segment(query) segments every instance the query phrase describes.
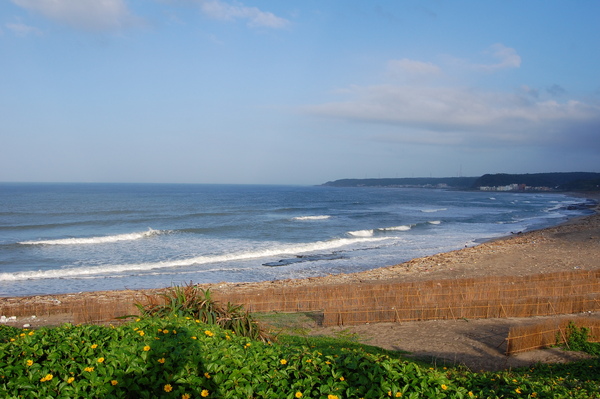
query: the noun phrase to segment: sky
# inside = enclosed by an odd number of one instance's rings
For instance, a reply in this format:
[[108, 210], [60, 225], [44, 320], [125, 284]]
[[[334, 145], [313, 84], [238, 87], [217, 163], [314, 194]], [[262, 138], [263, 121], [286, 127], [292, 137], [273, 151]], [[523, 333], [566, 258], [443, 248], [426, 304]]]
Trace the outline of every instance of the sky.
[[344, 178], [425, 177], [479, 176], [487, 173], [600, 172], [600, 2], [583, 0], [408, 0], [404, 1], [310, 0], [5, 0], [0, 3], [0, 182], [131, 182], [313, 185]]

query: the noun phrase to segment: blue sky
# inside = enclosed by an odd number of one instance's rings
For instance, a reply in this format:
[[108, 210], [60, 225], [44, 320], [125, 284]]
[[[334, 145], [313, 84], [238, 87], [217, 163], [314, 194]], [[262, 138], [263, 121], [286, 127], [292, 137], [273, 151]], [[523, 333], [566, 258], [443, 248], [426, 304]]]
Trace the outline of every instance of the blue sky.
[[341, 178], [478, 176], [487, 173], [522, 173], [584, 171], [600, 172], [600, 2], [579, 0], [509, 1], [370, 1], [92, 0], [8, 0], [0, 3], [0, 181], [317, 184]]

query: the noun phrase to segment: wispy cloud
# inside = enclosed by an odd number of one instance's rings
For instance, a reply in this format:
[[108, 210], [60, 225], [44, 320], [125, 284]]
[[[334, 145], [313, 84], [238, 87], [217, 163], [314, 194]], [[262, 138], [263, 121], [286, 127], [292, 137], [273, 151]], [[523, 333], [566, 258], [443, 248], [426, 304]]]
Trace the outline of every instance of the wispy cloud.
[[5, 25], [7, 29], [11, 31], [16, 35], [22, 37], [33, 35], [40, 36], [43, 34], [41, 30], [35, 27], [24, 24], [20, 22], [14, 23], [8, 23]]
[[[343, 100], [309, 106], [304, 109], [314, 115], [348, 121], [388, 126], [377, 133], [377, 128], [367, 129], [371, 138], [396, 142], [469, 146], [525, 145], [540, 146], [564, 145], [600, 148], [600, 104], [573, 99], [565, 99], [559, 102], [535, 89], [526, 86], [507, 92], [471, 88], [466, 85], [447, 85], [435, 86], [414, 80], [404, 84], [387, 84], [363, 86], [352, 86], [338, 92]], [[444, 76], [444, 70], [434, 64], [404, 59], [390, 62], [387, 67], [399, 73]], [[520, 59], [514, 50], [497, 44], [495, 53], [500, 62], [493, 65], [481, 66], [481, 71], [491, 71], [520, 65]], [[567, 92], [553, 87], [549, 92]]]
[[493, 58], [498, 60], [498, 63], [488, 64], [478, 64], [474, 65], [475, 68], [484, 71], [493, 72], [497, 70], [512, 68], [519, 68], [521, 64], [521, 59], [516, 50], [498, 43], [491, 46], [486, 52], [486, 54], [490, 54]]
[[123, 29], [139, 22], [139, 18], [134, 16], [129, 10], [123, 0], [11, 0], [14, 4], [34, 12], [39, 13], [48, 18], [81, 30], [92, 31], [107, 31]]
[[418, 61], [404, 58], [399, 60], [392, 60], [388, 62], [388, 70], [391, 74], [396, 75], [426, 76], [427, 75], [439, 75], [441, 72], [441, 68], [433, 63]]
[[289, 25], [289, 21], [283, 18], [277, 16], [271, 12], [263, 11], [255, 7], [249, 7], [237, 2], [229, 3], [218, 0], [196, 0], [200, 5], [203, 12], [211, 18], [222, 20], [246, 20], [248, 26], [253, 27], [283, 28]]
[[481, 53], [486, 58], [492, 58], [487, 62], [478, 62], [478, 63], [465, 59], [453, 57], [447, 57], [449, 63], [462, 69], [480, 72], [491, 73], [507, 69], [520, 68], [522, 60], [521, 57], [515, 49], [500, 43], [496, 43]]

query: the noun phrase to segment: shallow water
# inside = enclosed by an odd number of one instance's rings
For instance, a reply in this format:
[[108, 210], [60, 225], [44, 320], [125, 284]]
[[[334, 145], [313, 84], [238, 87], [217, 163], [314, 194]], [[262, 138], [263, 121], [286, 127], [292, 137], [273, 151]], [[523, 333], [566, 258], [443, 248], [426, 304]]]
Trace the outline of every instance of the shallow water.
[[569, 217], [584, 214], [584, 210], [567, 210], [566, 206], [583, 201], [560, 194], [495, 193], [399, 188], [351, 188], [286, 186], [131, 184], [9, 184], [0, 184], [0, 296], [17, 296], [131, 288], [156, 288], [192, 281], [196, 283], [254, 281], [320, 276], [335, 273], [350, 273], [398, 263], [417, 257], [473, 245], [483, 240], [560, 223]]

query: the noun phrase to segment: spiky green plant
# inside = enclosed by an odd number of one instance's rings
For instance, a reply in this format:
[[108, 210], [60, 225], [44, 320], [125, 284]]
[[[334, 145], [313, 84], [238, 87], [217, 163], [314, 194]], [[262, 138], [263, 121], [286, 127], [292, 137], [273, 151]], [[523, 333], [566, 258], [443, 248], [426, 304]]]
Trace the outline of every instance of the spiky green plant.
[[196, 285], [190, 283], [183, 286], [174, 286], [157, 295], [146, 295], [146, 303], [135, 303], [142, 316], [166, 317], [175, 315], [179, 317], [189, 317], [207, 324], [216, 325], [234, 332], [238, 335], [261, 341], [268, 341], [272, 338], [252, 317], [249, 312], [245, 310], [243, 306], [229, 303], [223, 305], [212, 298], [212, 294], [209, 288], [205, 290]]

